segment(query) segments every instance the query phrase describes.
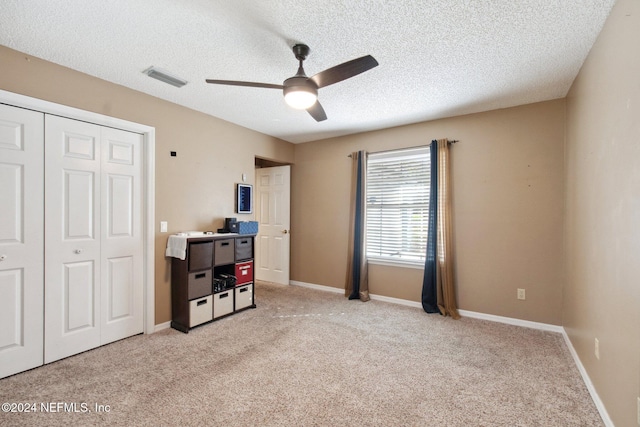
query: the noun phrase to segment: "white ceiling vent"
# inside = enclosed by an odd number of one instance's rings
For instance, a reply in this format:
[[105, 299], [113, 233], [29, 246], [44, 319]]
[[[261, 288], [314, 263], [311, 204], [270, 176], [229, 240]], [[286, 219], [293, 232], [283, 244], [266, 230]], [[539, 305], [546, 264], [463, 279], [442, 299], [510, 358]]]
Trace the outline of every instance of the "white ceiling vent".
[[166, 71], [156, 67], [152, 66], [143, 71], [143, 73], [148, 75], [148, 76], [179, 88], [187, 84], [187, 81], [172, 75]]

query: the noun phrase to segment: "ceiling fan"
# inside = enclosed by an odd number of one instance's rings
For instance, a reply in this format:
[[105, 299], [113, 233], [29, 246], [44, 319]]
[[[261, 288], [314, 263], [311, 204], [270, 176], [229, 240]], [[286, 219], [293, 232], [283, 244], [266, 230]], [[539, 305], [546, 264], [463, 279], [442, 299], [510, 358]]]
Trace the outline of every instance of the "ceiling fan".
[[295, 56], [299, 63], [297, 74], [285, 80], [282, 85], [252, 82], [207, 79], [206, 83], [227, 85], [279, 89], [283, 90], [285, 101], [292, 107], [298, 109], [305, 109], [318, 123], [327, 119], [326, 113], [317, 99], [318, 89], [350, 78], [377, 66], [378, 62], [370, 55], [351, 60], [320, 72], [311, 77], [307, 77], [303, 68], [303, 62], [310, 53], [309, 46], [302, 44], [295, 44], [292, 49]]

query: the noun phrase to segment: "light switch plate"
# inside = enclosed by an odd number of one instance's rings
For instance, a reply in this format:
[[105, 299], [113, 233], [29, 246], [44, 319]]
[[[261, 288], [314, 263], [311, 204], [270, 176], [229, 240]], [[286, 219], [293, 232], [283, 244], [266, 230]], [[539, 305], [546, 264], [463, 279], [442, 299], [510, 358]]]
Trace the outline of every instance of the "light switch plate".
[[161, 221], [160, 224], [160, 232], [165, 233], [168, 231], [168, 223], [165, 221]]

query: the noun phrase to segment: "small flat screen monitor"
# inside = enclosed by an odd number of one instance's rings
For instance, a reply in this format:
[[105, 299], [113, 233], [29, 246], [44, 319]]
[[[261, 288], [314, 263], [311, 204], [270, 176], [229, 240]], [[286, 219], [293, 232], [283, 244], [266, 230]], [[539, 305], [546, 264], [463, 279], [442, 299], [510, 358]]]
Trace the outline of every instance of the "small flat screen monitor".
[[252, 213], [252, 185], [248, 184], [237, 184], [237, 213]]

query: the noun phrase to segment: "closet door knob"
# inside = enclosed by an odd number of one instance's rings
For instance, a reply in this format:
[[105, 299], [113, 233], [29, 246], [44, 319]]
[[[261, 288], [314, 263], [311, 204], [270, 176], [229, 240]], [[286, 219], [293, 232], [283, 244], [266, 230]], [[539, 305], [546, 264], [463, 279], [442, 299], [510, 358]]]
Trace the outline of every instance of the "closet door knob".
[[4, 255], [0, 255], [0, 261], [4, 261], [7, 257], [7, 255], [3, 254]]
[[80, 254], [82, 253], [82, 249], [77, 249], [73, 252], [76, 254]]

